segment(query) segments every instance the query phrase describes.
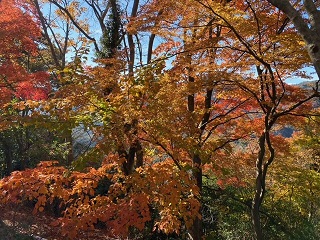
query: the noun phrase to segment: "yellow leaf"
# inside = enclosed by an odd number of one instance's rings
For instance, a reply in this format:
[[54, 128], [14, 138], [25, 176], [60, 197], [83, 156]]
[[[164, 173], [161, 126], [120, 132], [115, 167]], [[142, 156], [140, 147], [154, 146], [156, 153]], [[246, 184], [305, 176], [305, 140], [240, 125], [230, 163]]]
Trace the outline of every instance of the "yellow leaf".
[[90, 107], [89, 105], [89, 112], [91, 113], [96, 112], [96, 107], [91, 105]]

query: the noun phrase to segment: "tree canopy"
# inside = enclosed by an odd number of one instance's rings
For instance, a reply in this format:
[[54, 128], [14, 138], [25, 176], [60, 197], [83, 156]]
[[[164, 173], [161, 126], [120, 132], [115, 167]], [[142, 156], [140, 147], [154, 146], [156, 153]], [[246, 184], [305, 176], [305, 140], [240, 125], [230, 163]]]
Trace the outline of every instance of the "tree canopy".
[[[86, 0], [82, 1], [34, 0], [1, 0], [0, 5], [0, 153], [1, 176], [5, 176], [0, 182], [0, 205], [5, 209], [15, 206], [32, 207], [34, 215], [42, 215], [54, 218], [50, 227], [61, 229], [50, 237], [60, 239], [99, 239], [85, 234], [99, 232], [99, 237], [122, 239], [319, 239], [319, 205], [315, 199], [319, 189], [318, 137], [319, 115], [319, 79], [312, 79], [312, 70], [320, 76], [318, 56], [318, 4], [307, 0], [293, 4], [288, 1], [231, 0], [227, 1], [181, 0], [146, 1]], [[287, 84], [293, 77], [308, 82], [307, 86]], [[294, 132], [289, 136], [282, 134], [287, 128]]]

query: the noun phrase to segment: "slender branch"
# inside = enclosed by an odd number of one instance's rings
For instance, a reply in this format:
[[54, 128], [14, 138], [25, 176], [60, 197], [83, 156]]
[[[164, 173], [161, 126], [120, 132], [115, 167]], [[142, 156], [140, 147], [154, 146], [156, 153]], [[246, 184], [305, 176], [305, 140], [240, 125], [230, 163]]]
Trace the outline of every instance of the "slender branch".
[[50, 0], [48, 1], [52, 3], [56, 6], [66, 14], [74, 25], [85, 37], [93, 42], [96, 52], [100, 52], [99, 46], [98, 45], [96, 39], [90, 36], [76, 21], [72, 16], [68, 10], [64, 7], [62, 6], [54, 0]]
[[[174, 156], [173, 153], [172, 153], [161, 143], [153, 136], [150, 137], [152, 137], [154, 141], [151, 141], [147, 139], [143, 138], [140, 137], [141, 140], [151, 143], [156, 144], [162, 148], [165, 152], [173, 161], [180, 171], [181, 169], [182, 171], [182, 167], [179, 162]], [[148, 132], [144, 129], [141, 130], [146, 133]]]

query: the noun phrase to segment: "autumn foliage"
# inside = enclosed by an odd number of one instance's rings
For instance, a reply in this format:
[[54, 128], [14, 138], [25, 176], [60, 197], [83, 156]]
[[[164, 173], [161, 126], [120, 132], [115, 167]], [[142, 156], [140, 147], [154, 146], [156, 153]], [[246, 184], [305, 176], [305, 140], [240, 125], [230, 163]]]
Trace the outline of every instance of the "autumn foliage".
[[[227, 1], [175, 1], [169, 0], [140, 2], [136, 0], [127, 5], [120, 1], [50, 1], [17, 1], [5, 0], [0, 2], [0, 106], [1, 126], [8, 132], [0, 132], [1, 154], [6, 160], [3, 167], [7, 169], [16, 161], [5, 140], [14, 126], [49, 130], [44, 138], [55, 139], [45, 146], [63, 156], [61, 161], [43, 159], [40, 163], [17, 169], [0, 181], [0, 206], [17, 205], [31, 206], [34, 214], [47, 214], [55, 217], [51, 225], [62, 229], [56, 236], [75, 240], [85, 233], [99, 230], [105, 237], [141, 239], [169, 238], [201, 240], [205, 237], [217, 239], [238, 238], [240, 233], [243, 239], [281, 239], [292, 232], [303, 235], [296, 226], [305, 221], [306, 228], [318, 218], [317, 214], [309, 215], [298, 208], [320, 211], [312, 196], [318, 189], [318, 175], [309, 167], [311, 158], [295, 161], [302, 151], [294, 145], [307, 149], [297, 136], [308, 139], [301, 131], [305, 131], [306, 119], [312, 120], [315, 127], [319, 113], [319, 81], [313, 81], [306, 87], [287, 84], [295, 78], [311, 80], [310, 69], [314, 63], [305, 47], [307, 42], [286, 14], [266, 1], [243, 0]], [[18, 154], [31, 148], [33, 142], [17, 138]], [[296, 185], [301, 179], [308, 193]], [[296, 220], [290, 219], [289, 205], [295, 206], [291, 210]], [[286, 129], [293, 130], [289, 137], [282, 133]], [[308, 12], [308, 6], [297, 4], [302, 10]], [[318, 234], [309, 227], [310, 236]], [[310, 183], [302, 175], [310, 176]], [[25, 130], [26, 139], [31, 134]]]
[[37, 100], [46, 99], [50, 89], [49, 78], [49, 74], [43, 71], [31, 72], [30, 65], [33, 58], [37, 56], [38, 50], [36, 42], [41, 36], [41, 31], [36, 20], [32, 15], [32, 7], [27, 3], [16, 1], [7, 0], [1, 1], [0, 8], [0, 34], [1, 38], [0, 49], [1, 62], [0, 69], [0, 77], [1, 105], [10, 101], [15, 97], [21, 100]]
[[[166, 233], [179, 233], [183, 226], [189, 227], [198, 211], [199, 203], [197, 199], [198, 189], [194, 187], [188, 173], [182, 174], [166, 161], [144, 169], [137, 169], [136, 173], [127, 178], [114, 163], [106, 163], [97, 169], [91, 168], [82, 173], [75, 171], [71, 172], [65, 168], [57, 166], [57, 162], [42, 162], [36, 168], [14, 173], [1, 181], [1, 204], [11, 203], [18, 204], [30, 202], [34, 202], [34, 214], [54, 206], [59, 210], [55, 213], [62, 216], [53, 225], [61, 225], [61, 234], [71, 239], [75, 239], [81, 232], [93, 230], [97, 224], [105, 224], [106, 235], [114, 237], [128, 236], [130, 229], [135, 228], [142, 231], [148, 222], [153, 231], [162, 231]], [[116, 156], [112, 156], [106, 161], [115, 160]], [[151, 181], [147, 179], [149, 175], [153, 176]]]

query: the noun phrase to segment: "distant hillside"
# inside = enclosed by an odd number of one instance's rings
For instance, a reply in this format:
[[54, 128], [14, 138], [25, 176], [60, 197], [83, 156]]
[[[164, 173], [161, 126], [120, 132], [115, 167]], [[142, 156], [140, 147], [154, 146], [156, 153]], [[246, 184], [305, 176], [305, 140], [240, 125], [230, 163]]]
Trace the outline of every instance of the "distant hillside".
[[[316, 80], [314, 81], [305, 81], [298, 84], [295, 84], [295, 86], [298, 86], [302, 88], [303, 89], [309, 90], [312, 91], [312, 88], [313, 90], [317, 81]], [[314, 106], [315, 108], [319, 108], [320, 106], [320, 98], [316, 99], [314, 101]]]
[[277, 131], [277, 134], [282, 136], [286, 138], [288, 138], [292, 137], [293, 134], [295, 130], [292, 126], [285, 126], [287, 127], [283, 127], [281, 130]]
[[304, 89], [308, 89], [312, 90], [312, 89], [315, 85], [316, 81], [305, 81], [298, 84], [295, 84], [295, 86], [298, 86]]
[[[287, 127], [283, 127], [280, 131], [279, 129], [278, 134], [282, 135], [283, 137], [288, 138], [292, 137], [292, 136], [295, 131], [294, 127], [290, 126], [285, 126]], [[298, 84], [295, 84], [295, 86], [302, 87], [300, 88], [308, 90], [312, 91], [312, 90], [315, 86], [316, 81], [305, 81]], [[315, 99], [314, 102], [314, 107], [316, 108], [320, 107], [320, 99]]]

